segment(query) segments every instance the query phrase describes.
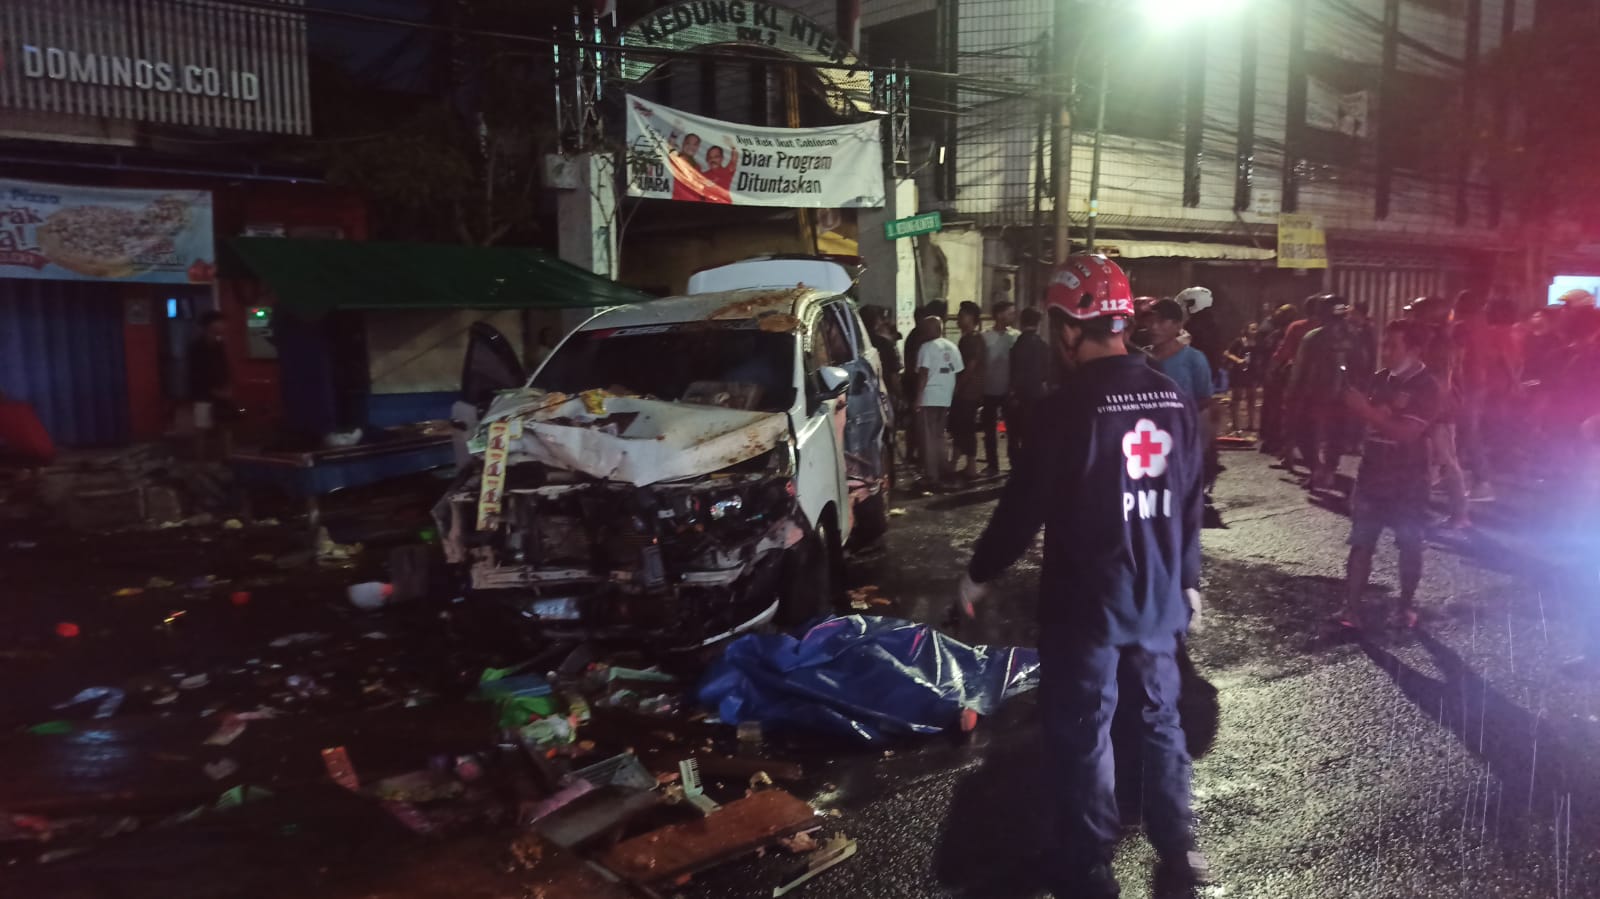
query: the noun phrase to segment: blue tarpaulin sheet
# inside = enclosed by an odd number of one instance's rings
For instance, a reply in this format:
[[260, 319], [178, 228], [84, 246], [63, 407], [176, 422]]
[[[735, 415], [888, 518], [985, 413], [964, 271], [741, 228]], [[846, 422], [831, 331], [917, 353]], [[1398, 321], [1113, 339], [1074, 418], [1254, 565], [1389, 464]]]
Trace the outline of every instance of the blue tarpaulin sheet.
[[756, 634], [735, 639], [703, 678], [696, 693], [701, 704], [729, 723], [759, 721], [768, 732], [807, 732], [845, 736], [871, 745], [905, 735], [938, 733], [956, 726], [963, 708], [990, 715], [1004, 700], [1037, 684], [1038, 654], [1033, 649], [969, 646], [925, 626], [900, 619], [851, 616], [827, 619], [800, 636]]

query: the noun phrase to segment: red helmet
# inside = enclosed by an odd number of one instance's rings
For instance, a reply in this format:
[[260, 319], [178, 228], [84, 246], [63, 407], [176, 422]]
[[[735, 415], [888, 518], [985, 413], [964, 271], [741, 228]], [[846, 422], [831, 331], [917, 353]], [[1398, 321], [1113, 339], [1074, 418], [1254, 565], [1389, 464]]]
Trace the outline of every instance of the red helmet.
[[1128, 277], [1117, 264], [1101, 254], [1080, 254], [1069, 257], [1055, 268], [1048, 286], [1045, 301], [1046, 307], [1059, 309], [1075, 320], [1088, 320], [1103, 317], [1131, 318], [1134, 314], [1134, 304]]

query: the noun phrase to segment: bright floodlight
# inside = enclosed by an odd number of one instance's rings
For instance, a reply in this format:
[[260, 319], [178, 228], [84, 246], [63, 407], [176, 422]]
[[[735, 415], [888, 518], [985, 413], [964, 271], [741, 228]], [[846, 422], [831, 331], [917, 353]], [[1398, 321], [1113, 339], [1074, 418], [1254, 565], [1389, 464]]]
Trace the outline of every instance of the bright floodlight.
[[1138, 0], [1145, 19], [1161, 27], [1170, 27], [1198, 20], [1225, 15], [1236, 11], [1244, 5], [1245, 0]]

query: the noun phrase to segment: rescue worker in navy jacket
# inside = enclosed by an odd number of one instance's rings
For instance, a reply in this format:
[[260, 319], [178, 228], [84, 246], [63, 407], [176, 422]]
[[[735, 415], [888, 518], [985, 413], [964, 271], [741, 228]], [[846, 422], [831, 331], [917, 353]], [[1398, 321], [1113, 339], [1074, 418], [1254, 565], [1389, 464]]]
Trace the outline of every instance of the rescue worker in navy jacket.
[[1047, 874], [1054, 895], [1098, 898], [1120, 895], [1109, 861], [1121, 831], [1109, 730], [1118, 700], [1118, 662], [1131, 664], [1144, 695], [1130, 698], [1142, 707], [1146, 829], [1159, 856], [1156, 896], [1186, 896], [1207, 879], [1206, 863], [1194, 844], [1190, 800], [1190, 763], [1177, 707], [1179, 688], [1178, 643], [1198, 614], [1204, 459], [1195, 408], [1171, 380], [1128, 351], [1123, 336], [1134, 310], [1127, 277], [1115, 263], [1100, 255], [1078, 255], [1058, 266], [1047, 291], [1046, 308], [1057, 349], [1073, 373], [1036, 411], [1042, 439], [1019, 461], [958, 588], [962, 608], [969, 616], [991, 582], [1028, 550], [1042, 525], [1045, 532], [1040, 606], [1041, 706], [1051, 777], [1051, 805], [1060, 830]]

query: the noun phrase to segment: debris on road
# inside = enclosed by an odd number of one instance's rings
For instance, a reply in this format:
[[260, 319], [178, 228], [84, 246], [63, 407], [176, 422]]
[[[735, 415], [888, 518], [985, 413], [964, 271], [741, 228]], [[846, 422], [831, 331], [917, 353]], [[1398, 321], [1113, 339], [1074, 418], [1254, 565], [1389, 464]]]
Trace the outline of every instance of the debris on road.
[[93, 718], [108, 718], [114, 716], [126, 697], [125, 691], [118, 688], [102, 686], [84, 688], [70, 700], [53, 706], [57, 710], [66, 709], [83, 703], [98, 702]]
[[830, 840], [824, 845], [816, 849], [815, 854], [809, 859], [806, 870], [799, 876], [774, 889], [772, 895], [776, 899], [788, 894], [822, 873], [854, 856], [859, 848], [855, 840], [839, 835]]
[[815, 812], [808, 803], [783, 790], [768, 790], [731, 802], [702, 819], [671, 825], [619, 843], [604, 855], [602, 864], [631, 881], [644, 885], [673, 882], [682, 877], [753, 852], [779, 839], [815, 825]]

